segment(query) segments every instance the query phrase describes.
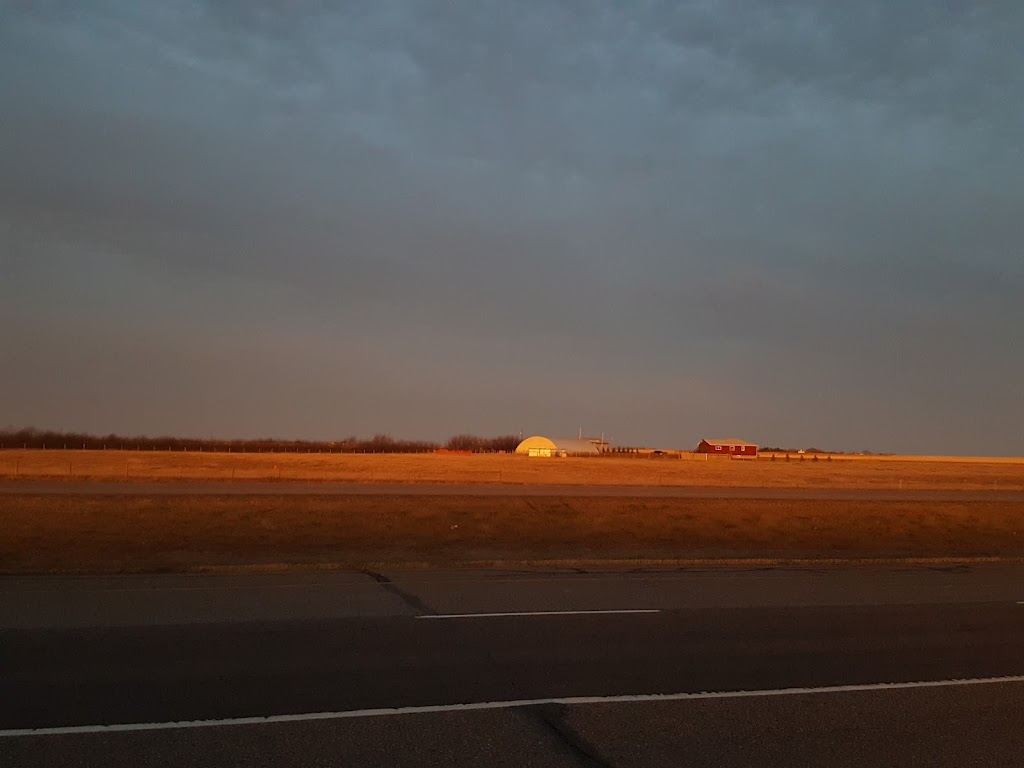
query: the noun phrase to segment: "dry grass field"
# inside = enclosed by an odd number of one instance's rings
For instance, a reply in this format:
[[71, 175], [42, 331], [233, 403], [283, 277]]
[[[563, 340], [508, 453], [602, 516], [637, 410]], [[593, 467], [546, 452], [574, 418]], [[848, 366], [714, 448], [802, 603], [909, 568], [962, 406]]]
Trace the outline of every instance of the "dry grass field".
[[877, 457], [789, 458], [739, 460], [684, 454], [685, 459], [661, 457], [618, 457], [543, 459], [501, 454], [463, 456], [424, 454], [251, 454], [194, 452], [11, 450], [0, 452], [0, 481], [44, 479], [143, 481], [205, 480], [226, 482], [262, 480], [379, 483], [476, 483], [721, 487], [988, 490], [1024, 490], [1024, 459], [992, 459], [941, 457]]
[[[1024, 503], [1009, 501], [918, 502], [596, 497], [367, 496], [265, 495], [146, 496], [141, 486], [138, 494], [45, 496], [19, 492], [0, 496], [0, 572], [143, 572], [230, 568], [478, 566], [505, 564], [661, 563], [713, 559], [792, 559], [1024, 557]], [[419, 483], [614, 486], [653, 486], [1024, 491], [1024, 460], [888, 457], [751, 460], [622, 457], [538, 459], [509, 455], [359, 454], [251, 454], [41, 450], [0, 452], [0, 482], [64, 479], [131, 482], [202, 480], [228, 485], [232, 482]]]
[[451, 567], [507, 564], [534, 565], [641, 564], [732, 558], [771, 559], [929, 558], [1024, 557], [1024, 518], [1019, 502], [908, 502], [598, 498], [370, 497], [279, 496], [137, 497], [10, 495], [4, 497], [0, 530], [0, 573], [158, 572], [242, 568], [273, 569], [303, 567]]

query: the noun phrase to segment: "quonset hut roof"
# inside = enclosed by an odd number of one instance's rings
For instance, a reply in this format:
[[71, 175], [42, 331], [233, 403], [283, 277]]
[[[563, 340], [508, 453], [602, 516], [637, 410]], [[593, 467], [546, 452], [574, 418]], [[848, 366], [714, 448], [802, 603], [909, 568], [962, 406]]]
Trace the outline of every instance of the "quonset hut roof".
[[600, 450], [593, 440], [574, 438], [550, 438], [539, 436], [533, 436], [523, 440], [516, 449], [516, 453], [523, 454], [528, 454], [530, 449], [539, 450], [547, 450], [553, 453], [580, 454], [599, 454]]

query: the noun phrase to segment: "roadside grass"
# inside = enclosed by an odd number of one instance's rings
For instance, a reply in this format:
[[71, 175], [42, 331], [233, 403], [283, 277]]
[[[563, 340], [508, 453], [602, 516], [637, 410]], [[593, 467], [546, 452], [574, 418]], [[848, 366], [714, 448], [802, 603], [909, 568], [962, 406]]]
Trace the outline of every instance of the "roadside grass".
[[699, 454], [684, 454], [685, 458], [615, 457], [540, 459], [504, 454], [485, 454], [466, 456], [423, 454], [273, 454], [145, 451], [7, 450], [0, 452], [0, 481], [68, 480], [145, 482], [150, 481], [313, 481], [351, 483], [413, 483], [654, 486], [983, 490], [1024, 490], [1024, 459], [933, 457], [826, 457], [764, 456], [756, 460], [703, 459]]
[[284, 496], [42, 496], [5, 495], [0, 506], [0, 573], [47, 573], [189, 572], [203, 569], [402, 566], [457, 567], [483, 563], [596, 562], [637, 563], [727, 559], [1024, 558], [1024, 518], [1020, 502], [910, 502], [588, 497]]

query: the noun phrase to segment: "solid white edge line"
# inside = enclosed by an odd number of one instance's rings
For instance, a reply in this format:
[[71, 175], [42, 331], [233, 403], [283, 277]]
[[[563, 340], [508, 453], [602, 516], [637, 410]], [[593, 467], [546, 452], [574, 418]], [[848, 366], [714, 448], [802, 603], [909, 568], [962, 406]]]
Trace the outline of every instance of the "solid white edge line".
[[660, 609], [626, 609], [616, 610], [569, 610], [547, 611], [500, 612], [455, 614], [427, 614], [415, 615], [415, 619], [449, 619], [472, 618], [508, 617], [537, 616], [595, 615], [618, 614], [643, 614], [660, 613]]
[[419, 714], [505, 709], [554, 704], [576, 705], [658, 702], [717, 699], [751, 698], [794, 695], [881, 691], [1009, 683], [1024, 683], [1024, 675], [893, 683], [879, 683], [779, 689], [663, 694], [563, 697], [442, 705], [431, 705], [299, 714], [156, 723], [139, 723], [0, 730], [0, 737], [44, 736], [182, 729], [208, 727], [252, 725]]

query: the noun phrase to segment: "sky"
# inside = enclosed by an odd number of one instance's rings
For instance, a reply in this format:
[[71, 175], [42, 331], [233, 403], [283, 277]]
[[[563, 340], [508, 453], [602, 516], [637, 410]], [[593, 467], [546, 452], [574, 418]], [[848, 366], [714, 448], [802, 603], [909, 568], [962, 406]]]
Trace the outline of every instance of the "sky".
[[459, 434], [606, 434], [617, 444], [687, 449], [704, 437], [736, 437], [768, 445], [941, 454], [1024, 455], [1024, 5], [1018, 2], [735, 0], [605, 2], [601, 0], [467, 1], [176, 0], [0, 1], [0, 425], [153, 435], [330, 439], [387, 432], [397, 438], [440, 439]]

